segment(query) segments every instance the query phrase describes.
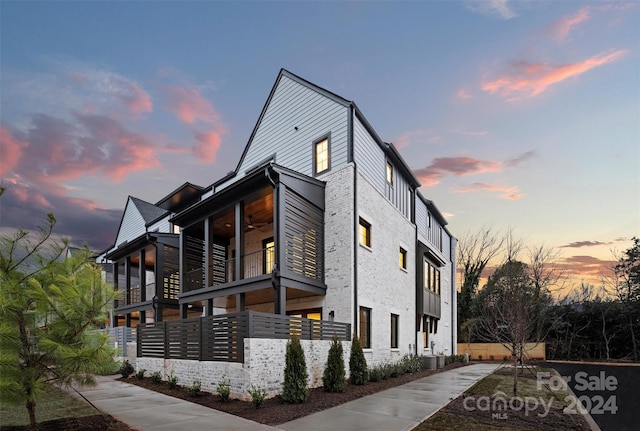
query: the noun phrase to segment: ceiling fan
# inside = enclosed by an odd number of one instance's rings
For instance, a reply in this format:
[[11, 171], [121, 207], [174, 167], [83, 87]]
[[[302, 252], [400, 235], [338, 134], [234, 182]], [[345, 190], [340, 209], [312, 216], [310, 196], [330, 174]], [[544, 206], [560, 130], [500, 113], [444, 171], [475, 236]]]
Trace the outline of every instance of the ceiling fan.
[[246, 230], [244, 231], [254, 230], [252, 229], [260, 228], [268, 224], [268, 223], [259, 222], [255, 222], [253, 221], [253, 217], [252, 215], [248, 215], [248, 222], [246, 226]]

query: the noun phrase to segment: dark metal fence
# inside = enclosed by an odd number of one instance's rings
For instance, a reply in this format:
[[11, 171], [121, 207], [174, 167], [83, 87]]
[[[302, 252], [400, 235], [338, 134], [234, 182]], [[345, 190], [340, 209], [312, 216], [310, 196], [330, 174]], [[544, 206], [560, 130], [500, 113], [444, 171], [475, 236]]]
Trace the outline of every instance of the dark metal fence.
[[137, 356], [171, 359], [184, 359], [209, 361], [244, 362], [244, 338], [288, 339], [293, 336], [306, 340], [330, 340], [335, 336], [344, 341], [349, 341], [351, 336], [351, 324], [318, 320], [249, 311], [199, 318], [178, 320], [137, 325]]

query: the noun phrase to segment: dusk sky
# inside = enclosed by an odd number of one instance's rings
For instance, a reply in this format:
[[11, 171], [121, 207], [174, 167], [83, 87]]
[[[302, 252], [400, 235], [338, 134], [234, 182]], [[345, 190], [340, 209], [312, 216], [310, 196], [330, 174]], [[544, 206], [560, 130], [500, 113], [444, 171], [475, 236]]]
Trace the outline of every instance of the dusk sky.
[[436, 203], [456, 237], [490, 224], [499, 229], [510, 227], [530, 245], [543, 243], [558, 248], [575, 284], [598, 275], [611, 256], [611, 249], [626, 250], [640, 230], [640, 3], [620, 1], [489, 1], [357, 2], [0, 2], [0, 176], [7, 191], [0, 201], [2, 233], [19, 226], [30, 229], [50, 211], [58, 218], [56, 233], [101, 251], [113, 243], [128, 194], [153, 203], [186, 181], [206, 187], [235, 168], [281, 67], [356, 103], [383, 140], [394, 143], [422, 183], [422, 194]]

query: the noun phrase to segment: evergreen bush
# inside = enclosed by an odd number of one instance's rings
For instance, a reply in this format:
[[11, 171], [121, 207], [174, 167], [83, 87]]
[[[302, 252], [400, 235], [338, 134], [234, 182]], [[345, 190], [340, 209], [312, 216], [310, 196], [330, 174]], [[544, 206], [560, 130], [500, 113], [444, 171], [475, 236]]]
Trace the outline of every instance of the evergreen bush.
[[309, 395], [308, 385], [307, 387], [308, 374], [303, 350], [299, 338], [294, 336], [288, 341], [286, 349], [286, 360], [285, 364], [283, 388], [282, 398], [284, 402], [292, 404], [298, 404], [306, 401]]
[[323, 380], [324, 390], [327, 392], [343, 392], [346, 386], [345, 375], [346, 375], [343, 357], [343, 349], [342, 344], [338, 338], [334, 336], [330, 349], [329, 349], [327, 361], [323, 375]]
[[365, 357], [358, 336], [353, 334], [349, 364], [350, 374], [350, 383], [358, 385], [363, 385], [367, 379], [368, 369]]

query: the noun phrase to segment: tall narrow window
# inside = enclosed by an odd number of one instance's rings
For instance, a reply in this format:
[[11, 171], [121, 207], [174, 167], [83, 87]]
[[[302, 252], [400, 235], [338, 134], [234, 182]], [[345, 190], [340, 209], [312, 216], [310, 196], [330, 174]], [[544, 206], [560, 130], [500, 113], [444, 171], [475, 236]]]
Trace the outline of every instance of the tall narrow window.
[[423, 348], [425, 349], [429, 348], [428, 342], [429, 324], [429, 320], [428, 316], [423, 316]]
[[430, 228], [431, 228], [432, 224], [432, 218], [430, 213], [428, 213], [427, 216], [427, 227]]
[[393, 167], [388, 161], [386, 164], [386, 179], [387, 183], [392, 184], [393, 184], [393, 177], [394, 173], [393, 171]]
[[368, 247], [371, 247], [371, 224], [364, 220], [365, 219], [359, 218], [359, 227], [360, 243]]
[[275, 244], [273, 238], [269, 238], [262, 241], [263, 249], [263, 274], [268, 274], [272, 272], [275, 261]]
[[316, 175], [324, 172], [330, 169], [330, 156], [329, 141], [328, 137], [314, 143], [314, 166]]
[[439, 250], [442, 251], [443, 249], [443, 229], [441, 226], [439, 229]]
[[400, 268], [405, 269], [407, 269], [407, 251], [400, 247], [399, 252], [399, 262]]
[[371, 309], [364, 307], [360, 307], [359, 314], [359, 318], [360, 340], [362, 348], [371, 348]]
[[398, 344], [399, 324], [399, 316], [395, 314], [391, 314], [391, 326], [390, 328], [391, 332], [390, 347], [393, 348], [398, 348]]

